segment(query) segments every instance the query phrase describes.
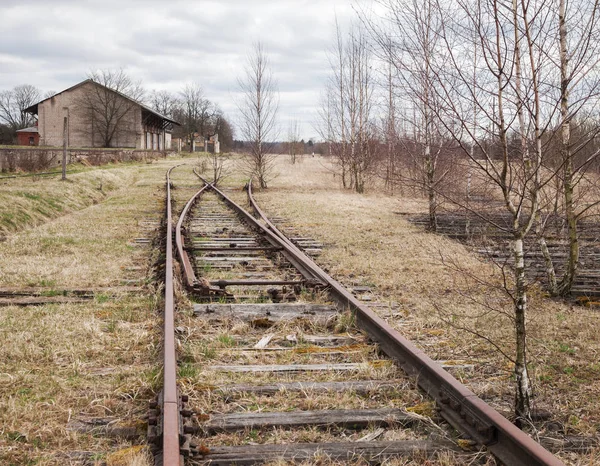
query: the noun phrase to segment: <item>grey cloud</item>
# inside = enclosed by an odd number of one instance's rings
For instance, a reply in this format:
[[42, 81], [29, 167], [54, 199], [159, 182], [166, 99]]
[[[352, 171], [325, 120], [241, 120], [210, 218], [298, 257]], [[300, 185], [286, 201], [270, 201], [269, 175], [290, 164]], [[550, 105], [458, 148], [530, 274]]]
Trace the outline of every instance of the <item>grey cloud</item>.
[[222, 1], [152, 0], [0, 0], [0, 17], [4, 19], [0, 34], [0, 91], [24, 83], [31, 83], [45, 90], [62, 90], [85, 78], [90, 69], [122, 67], [136, 79], [141, 79], [148, 89], [165, 89], [176, 93], [187, 82], [200, 82], [208, 96], [235, 119], [237, 112], [235, 101], [238, 91], [237, 81], [254, 42], [261, 41], [265, 45], [281, 94], [280, 113], [282, 124], [294, 118], [301, 119], [306, 138], [314, 134], [309, 120], [315, 118], [320, 93], [327, 78], [329, 66], [325, 53], [333, 38], [334, 13], [343, 22], [352, 15], [351, 2], [347, 0], [226, 0]]

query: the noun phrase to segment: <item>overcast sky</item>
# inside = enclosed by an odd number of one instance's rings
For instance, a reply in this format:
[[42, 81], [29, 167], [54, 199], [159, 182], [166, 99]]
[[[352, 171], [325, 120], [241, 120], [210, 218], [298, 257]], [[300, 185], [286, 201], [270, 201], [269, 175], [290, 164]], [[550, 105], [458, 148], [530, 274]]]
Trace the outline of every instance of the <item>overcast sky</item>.
[[314, 127], [319, 98], [329, 72], [329, 66], [326, 53], [333, 39], [335, 15], [344, 24], [354, 16], [351, 0], [227, 0], [215, 1], [151, 0], [0, 0], [0, 90], [6, 90], [20, 84], [32, 84], [45, 91], [60, 91], [84, 79], [89, 70], [123, 68], [134, 78], [141, 79], [145, 88], [178, 92], [186, 83], [197, 82], [202, 85], [208, 98], [219, 105], [233, 121], [237, 118], [236, 104], [237, 80], [254, 42], [260, 41], [265, 45], [280, 92], [280, 121], [282, 137], [286, 137], [289, 119], [300, 121], [302, 138], [318, 137]]

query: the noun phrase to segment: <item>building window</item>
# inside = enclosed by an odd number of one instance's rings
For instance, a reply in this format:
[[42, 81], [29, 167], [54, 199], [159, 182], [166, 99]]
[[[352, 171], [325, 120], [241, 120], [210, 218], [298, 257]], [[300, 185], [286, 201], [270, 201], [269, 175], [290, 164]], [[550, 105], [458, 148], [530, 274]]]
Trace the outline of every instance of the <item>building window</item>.
[[29, 139], [29, 145], [35, 145], [35, 138], [32, 136], [30, 136]]

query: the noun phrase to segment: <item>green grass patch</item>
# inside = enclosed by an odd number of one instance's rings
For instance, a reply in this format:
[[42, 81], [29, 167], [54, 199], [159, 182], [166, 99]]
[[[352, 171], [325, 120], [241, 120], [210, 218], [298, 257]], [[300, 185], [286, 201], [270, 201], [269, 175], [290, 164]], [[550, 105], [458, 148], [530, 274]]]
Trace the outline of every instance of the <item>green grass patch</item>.
[[59, 216], [85, 208], [102, 201], [113, 191], [124, 185], [135, 182], [135, 171], [121, 167], [113, 169], [101, 169], [91, 170], [69, 175], [67, 184], [58, 178], [52, 178], [38, 179], [33, 177], [13, 179], [6, 183], [0, 185], [0, 235], [6, 235], [39, 225]]
[[178, 371], [178, 377], [183, 378], [193, 379], [194, 378], [198, 375], [198, 369], [193, 365], [188, 363], [184, 363], [179, 366]]
[[235, 347], [237, 344], [234, 338], [228, 335], [224, 334], [220, 335], [219, 335], [217, 339], [220, 344], [224, 347]]

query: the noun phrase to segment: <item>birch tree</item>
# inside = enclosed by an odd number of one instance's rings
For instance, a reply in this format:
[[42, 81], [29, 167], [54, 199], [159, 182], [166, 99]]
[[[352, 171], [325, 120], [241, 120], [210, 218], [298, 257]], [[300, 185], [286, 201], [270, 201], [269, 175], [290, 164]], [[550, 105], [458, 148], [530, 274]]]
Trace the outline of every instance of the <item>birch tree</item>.
[[[544, 26], [544, 17], [533, 12], [534, 4], [514, 0], [510, 3], [502, 3], [497, 0], [458, 0], [461, 21], [451, 21], [451, 15], [457, 16], [456, 11], [447, 10], [448, 15], [441, 33], [452, 66], [435, 69], [438, 76], [437, 97], [442, 101], [440, 120], [474, 166], [497, 188], [510, 219], [509, 225], [501, 225], [485, 212], [478, 213], [496, 227], [507, 231], [511, 238], [512, 262], [512, 282], [506, 282], [507, 291], [513, 303], [513, 320], [515, 331], [515, 349], [513, 358], [515, 382], [515, 412], [517, 425], [531, 418], [531, 403], [532, 389], [528, 371], [526, 318], [528, 307], [526, 269], [523, 242], [532, 229], [539, 206], [540, 188], [549, 181], [542, 178], [544, 161], [541, 146], [541, 106], [540, 102], [541, 82], [540, 73], [544, 58], [532, 40], [531, 28], [538, 30]], [[475, 59], [475, 49], [481, 54], [481, 66], [475, 80], [467, 70], [474, 68], [468, 64]], [[476, 38], [478, 47], [464, 41], [467, 36]], [[477, 124], [472, 124], [474, 111], [478, 113]], [[520, 143], [511, 145], [511, 138]], [[535, 142], [531, 151], [531, 140]]]
[[[555, 294], [565, 296], [570, 294], [579, 264], [580, 249], [578, 227], [578, 222], [582, 215], [598, 202], [593, 202], [583, 206], [578, 206], [575, 189], [587, 167], [599, 154], [595, 152], [580, 164], [575, 163], [575, 155], [594, 140], [597, 134], [597, 127], [574, 144], [571, 138], [573, 121], [583, 111], [593, 109], [597, 104], [598, 93], [600, 89], [600, 38], [598, 34], [600, 7], [598, 0], [586, 2], [558, 0], [558, 31], [560, 79], [560, 161], [562, 165], [562, 185], [564, 196], [564, 211], [567, 224], [569, 249], [564, 274], [559, 283], [551, 282], [551, 291]], [[552, 265], [548, 263], [550, 278], [554, 273]]]
[[256, 43], [249, 57], [242, 77], [237, 80], [242, 97], [237, 104], [241, 115], [240, 130], [243, 137], [249, 144], [250, 153], [245, 160], [245, 168], [249, 175], [255, 176], [261, 188], [267, 188], [269, 180], [273, 177], [274, 161], [274, 154], [272, 154], [272, 144], [277, 136], [277, 116], [279, 101], [279, 95], [276, 83], [270, 68], [268, 57], [261, 43]]
[[[516, 342], [513, 362], [516, 385], [515, 410], [517, 421], [529, 418], [531, 389], [527, 367], [526, 319], [528, 307], [526, 269], [523, 244], [536, 224], [542, 252], [547, 264], [548, 283], [552, 294], [566, 295], [570, 292], [579, 262], [579, 247], [577, 222], [586, 211], [599, 203], [593, 199], [577, 205], [576, 186], [585, 176], [586, 167], [599, 155], [595, 151], [575, 165], [575, 153], [591, 144], [599, 128], [587, 132], [575, 145], [571, 139], [574, 119], [597, 111], [599, 84], [598, 2], [534, 1], [516, 0], [506, 3], [495, 0], [456, 0], [460, 10], [447, 8], [448, 20], [442, 35], [453, 67], [437, 70], [440, 76], [438, 94], [443, 103], [442, 121], [471, 161], [500, 192], [511, 223], [509, 228], [496, 224], [497, 228], [507, 230], [511, 237], [513, 281], [506, 284], [513, 306]], [[558, 281], [547, 245], [539, 230], [543, 215], [549, 215], [550, 202], [544, 199], [545, 193], [553, 186], [562, 191], [564, 215], [567, 226], [568, 253], [563, 277]], [[473, 50], [480, 52], [478, 72], [473, 80], [464, 71], [475, 58]], [[465, 42], [465, 37], [476, 37], [477, 47]], [[468, 124], [475, 114], [477, 125]], [[558, 145], [558, 155], [552, 152]]]
[[397, 184], [397, 148], [398, 142], [396, 101], [395, 89], [395, 85], [396, 70], [394, 65], [393, 44], [391, 37], [387, 37], [387, 42], [388, 46], [385, 61], [385, 84], [384, 82], [386, 115], [384, 121], [385, 144], [387, 149], [386, 157], [385, 178], [385, 185], [388, 190], [393, 193], [395, 185]]
[[373, 62], [365, 30], [353, 24], [345, 35], [336, 21], [336, 38], [334, 50], [330, 56], [331, 80], [327, 88], [327, 95], [324, 101], [327, 108], [322, 110], [321, 134], [327, 133], [332, 153], [338, 163], [343, 186], [361, 193], [365, 191], [367, 183], [375, 170], [376, 162], [375, 125], [373, 119], [374, 93], [375, 84], [372, 72]]
[[[515, 344], [513, 354], [506, 353], [514, 364], [516, 421], [518, 425], [530, 418], [532, 389], [528, 371], [527, 339], [528, 285], [523, 243], [536, 232], [547, 263], [550, 287], [565, 295], [571, 288], [577, 268], [579, 253], [577, 221], [600, 201], [583, 202], [583, 188], [576, 185], [586, 179], [585, 172], [600, 153], [592, 148], [600, 126], [586, 123], [585, 117], [596, 115], [600, 85], [600, 35], [598, 31], [598, 1], [527, 0], [457, 0], [447, 3], [436, 0], [379, 0], [386, 14], [380, 23], [361, 15], [381, 50], [383, 60], [389, 59], [398, 72], [398, 107], [409, 108], [402, 125], [413, 124], [412, 136], [397, 139], [422, 160], [423, 182], [429, 192], [431, 228], [435, 229], [435, 198], [441, 194], [440, 183], [446, 172], [436, 173], [440, 144], [449, 138], [488, 187], [493, 187], [502, 203], [502, 211], [489, 208], [477, 211], [469, 202], [470, 190], [460, 197], [442, 194], [451, 202], [470, 211], [510, 236], [510, 279], [505, 275], [505, 291], [512, 301], [510, 320], [514, 325]], [[554, 213], [562, 209], [567, 226], [569, 250], [564, 275], [559, 282], [554, 276], [554, 265], [543, 236], [544, 222], [553, 206], [549, 195], [553, 190], [562, 192], [562, 202], [554, 195]], [[572, 141], [576, 120], [582, 121], [577, 142]], [[497, 213], [509, 219], [508, 225], [499, 221]]]

